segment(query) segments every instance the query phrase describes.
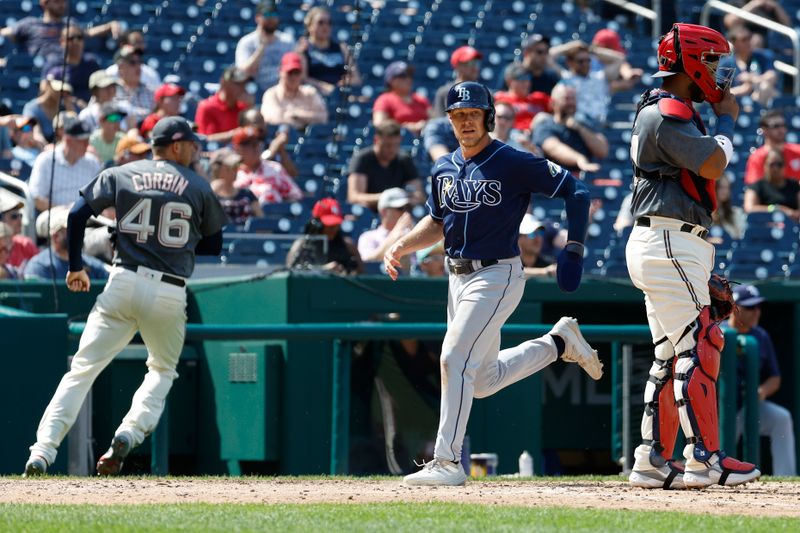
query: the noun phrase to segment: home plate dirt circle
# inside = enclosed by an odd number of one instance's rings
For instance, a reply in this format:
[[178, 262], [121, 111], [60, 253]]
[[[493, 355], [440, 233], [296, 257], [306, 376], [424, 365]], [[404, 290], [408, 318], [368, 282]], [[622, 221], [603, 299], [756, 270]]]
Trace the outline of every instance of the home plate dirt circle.
[[0, 477], [0, 503], [73, 504], [93, 504], [244, 503], [276, 504], [283, 503], [338, 503], [439, 502], [540, 507], [564, 507], [625, 510], [654, 510], [726, 515], [775, 516], [800, 516], [800, 484], [789, 482], [755, 482], [738, 488], [710, 487], [700, 499], [697, 491], [671, 491], [636, 489], [621, 481], [551, 481], [524, 480], [468, 481], [465, 487], [407, 487], [396, 479], [276, 478], [243, 477], [239, 478], [91, 478], [47, 477], [32, 479]]

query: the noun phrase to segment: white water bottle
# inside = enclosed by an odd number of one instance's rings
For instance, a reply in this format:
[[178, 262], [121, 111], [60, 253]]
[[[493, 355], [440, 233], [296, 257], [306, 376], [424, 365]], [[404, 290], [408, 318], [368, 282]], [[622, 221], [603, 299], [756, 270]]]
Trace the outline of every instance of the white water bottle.
[[531, 477], [534, 475], [533, 468], [533, 458], [526, 449], [520, 456], [518, 461], [519, 467], [519, 473], [520, 477]]

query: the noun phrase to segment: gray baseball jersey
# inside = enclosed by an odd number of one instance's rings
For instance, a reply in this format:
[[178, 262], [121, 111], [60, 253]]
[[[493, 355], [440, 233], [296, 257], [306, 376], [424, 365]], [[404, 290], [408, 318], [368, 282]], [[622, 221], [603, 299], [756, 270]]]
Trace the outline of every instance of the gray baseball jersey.
[[633, 128], [631, 143], [631, 157], [634, 163], [646, 173], [659, 173], [663, 179], [634, 178], [632, 209], [634, 218], [649, 215], [668, 217], [703, 226], [707, 228], [711, 225], [711, 213], [689, 196], [679, 183], [681, 168], [685, 168], [697, 174], [704, 161], [715, 151], [717, 144], [713, 137], [705, 134], [692, 122], [663, 116], [658, 105], [648, 105], [639, 112]]
[[207, 181], [188, 168], [167, 160], [141, 160], [105, 170], [79, 192], [96, 214], [111, 206], [116, 207], [117, 227], [117, 240], [113, 264], [142, 266], [185, 278], [192, 276], [195, 260], [194, 249], [201, 238], [218, 232], [226, 222], [226, 215]]

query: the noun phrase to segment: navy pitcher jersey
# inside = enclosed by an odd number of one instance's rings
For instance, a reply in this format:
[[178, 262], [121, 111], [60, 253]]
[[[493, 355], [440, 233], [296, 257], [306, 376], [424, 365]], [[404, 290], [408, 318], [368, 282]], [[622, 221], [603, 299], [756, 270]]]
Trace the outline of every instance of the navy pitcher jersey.
[[113, 263], [132, 266], [140, 265], [174, 275], [189, 278], [193, 272], [195, 260], [194, 249], [202, 237], [216, 234], [227, 220], [220, 204], [206, 180], [188, 168], [168, 160], [141, 160], [104, 170], [80, 192], [95, 213], [99, 213], [108, 206], [115, 206], [117, 219], [117, 241]]
[[464, 161], [460, 148], [438, 159], [432, 169], [431, 194], [426, 203], [432, 218], [443, 223], [446, 253], [451, 257], [473, 259], [500, 259], [518, 256], [519, 225], [530, 203], [530, 193], [540, 193], [553, 198], [570, 174], [556, 164], [527, 152], [518, 151], [495, 139], [476, 156]]

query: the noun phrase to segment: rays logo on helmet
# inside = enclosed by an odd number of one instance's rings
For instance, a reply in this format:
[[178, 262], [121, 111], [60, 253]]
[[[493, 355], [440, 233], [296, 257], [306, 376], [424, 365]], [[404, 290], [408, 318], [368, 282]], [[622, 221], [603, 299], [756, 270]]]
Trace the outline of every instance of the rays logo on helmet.
[[459, 87], [457, 91], [458, 96], [461, 100], [462, 101], [466, 101], [470, 100], [470, 91], [465, 87]]
[[440, 193], [440, 206], [448, 208], [451, 212], [464, 213], [474, 210], [481, 205], [493, 206], [497, 205], [502, 201], [501, 184], [499, 180], [455, 180], [452, 175], [437, 176], [437, 183]]
[[558, 175], [563, 172], [563, 169], [557, 164], [549, 160], [547, 160], [548, 171], [552, 177], [556, 177]]

